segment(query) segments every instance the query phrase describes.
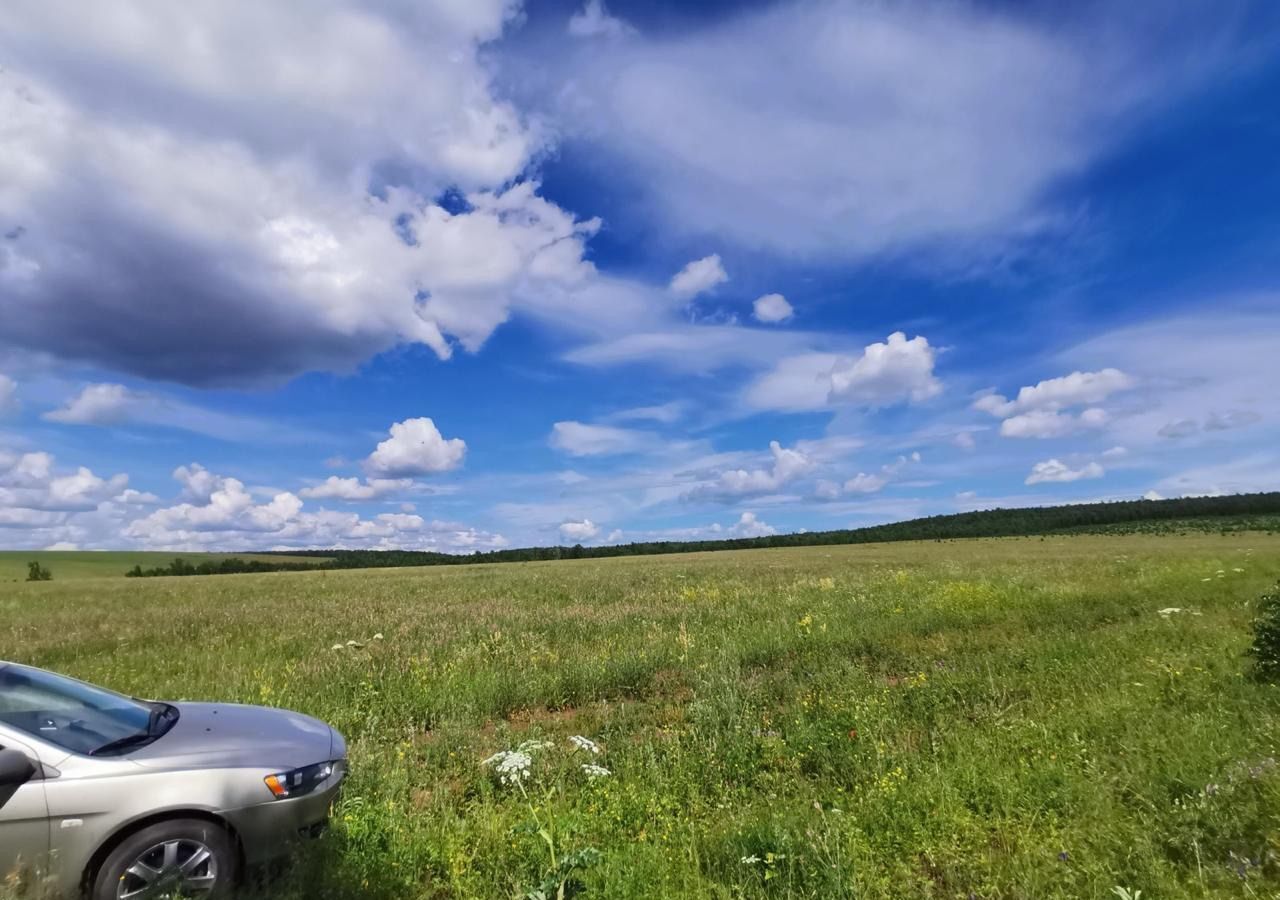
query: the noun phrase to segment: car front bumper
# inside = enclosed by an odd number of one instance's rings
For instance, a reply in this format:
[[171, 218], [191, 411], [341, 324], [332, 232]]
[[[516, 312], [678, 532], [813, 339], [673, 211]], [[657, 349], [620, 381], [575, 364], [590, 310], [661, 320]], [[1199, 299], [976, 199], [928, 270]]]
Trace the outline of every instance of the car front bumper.
[[221, 811], [220, 815], [234, 828], [240, 840], [246, 864], [252, 866], [270, 861], [286, 854], [300, 841], [318, 835], [327, 823], [333, 805], [340, 793], [346, 774], [346, 760], [335, 761], [333, 774], [312, 792], [300, 797], [272, 800], [246, 807]]

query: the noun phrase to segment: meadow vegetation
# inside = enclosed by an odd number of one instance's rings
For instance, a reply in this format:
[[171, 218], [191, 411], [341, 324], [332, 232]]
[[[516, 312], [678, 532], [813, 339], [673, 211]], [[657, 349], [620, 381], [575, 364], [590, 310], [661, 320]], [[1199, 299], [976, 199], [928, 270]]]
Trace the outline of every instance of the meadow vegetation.
[[141, 696], [237, 701], [291, 707], [329, 720], [350, 740], [352, 774], [330, 833], [266, 893], [279, 897], [474, 898], [579, 896], [609, 898], [1114, 898], [1118, 888], [1145, 898], [1264, 897], [1280, 893], [1280, 687], [1256, 676], [1249, 652], [1259, 599], [1280, 579], [1280, 536], [1236, 533], [985, 539], [477, 566], [143, 579], [68, 579], [0, 586], [0, 657], [45, 666]]

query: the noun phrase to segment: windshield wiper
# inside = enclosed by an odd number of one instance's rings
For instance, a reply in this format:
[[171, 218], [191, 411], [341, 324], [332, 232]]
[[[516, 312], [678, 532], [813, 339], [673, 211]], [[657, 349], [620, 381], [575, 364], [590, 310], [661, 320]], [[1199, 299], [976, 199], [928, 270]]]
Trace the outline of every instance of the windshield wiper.
[[146, 729], [111, 741], [91, 751], [90, 756], [105, 755], [132, 747], [148, 744], [162, 736], [176, 723], [178, 716], [178, 708], [165, 704], [158, 704], [152, 707]]
[[156, 736], [148, 730], [141, 732], [137, 732], [109, 742], [91, 751], [90, 756], [106, 755], [116, 751], [139, 745], [148, 744], [155, 740]]

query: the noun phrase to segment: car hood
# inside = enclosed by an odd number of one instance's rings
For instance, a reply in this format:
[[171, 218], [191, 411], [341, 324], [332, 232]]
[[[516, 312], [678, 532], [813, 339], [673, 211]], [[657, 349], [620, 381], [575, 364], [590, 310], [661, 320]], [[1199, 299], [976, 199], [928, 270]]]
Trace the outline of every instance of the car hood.
[[179, 765], [257, 766], [284, 769], [299, 767], [336, 758], [345, 752], [345, 745], [330, 726], [319, 720], [288, 710], [232, 704], [183, 702], [174, 704], [180, 712], [179, 720], [161, 738], [129, 754], [129, 760], [145, 766], [160, 767]]

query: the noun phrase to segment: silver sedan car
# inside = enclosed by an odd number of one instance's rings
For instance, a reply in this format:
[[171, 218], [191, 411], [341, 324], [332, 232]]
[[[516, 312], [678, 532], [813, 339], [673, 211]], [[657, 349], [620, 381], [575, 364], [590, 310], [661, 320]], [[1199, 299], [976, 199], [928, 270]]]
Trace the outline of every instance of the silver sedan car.
[[286, 853], [294, 842], [322, 830], [347, 769], [344, 738], [324, 722], [290, 711], [232, 704], [142, 701], [39, 669], [0, 662], [0, 885], [7, 877], [28, 878], [60, 896], [107, 900], [180, 897], [230, 897], [243, 871]]

